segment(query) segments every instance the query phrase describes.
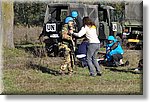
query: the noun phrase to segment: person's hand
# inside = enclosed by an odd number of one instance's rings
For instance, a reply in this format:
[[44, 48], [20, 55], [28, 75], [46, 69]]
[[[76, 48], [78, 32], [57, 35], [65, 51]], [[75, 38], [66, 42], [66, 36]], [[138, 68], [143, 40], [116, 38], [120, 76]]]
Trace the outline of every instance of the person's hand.
[[74, 33], [73, 30], [69, 30], [69, 33], [72, 34]]

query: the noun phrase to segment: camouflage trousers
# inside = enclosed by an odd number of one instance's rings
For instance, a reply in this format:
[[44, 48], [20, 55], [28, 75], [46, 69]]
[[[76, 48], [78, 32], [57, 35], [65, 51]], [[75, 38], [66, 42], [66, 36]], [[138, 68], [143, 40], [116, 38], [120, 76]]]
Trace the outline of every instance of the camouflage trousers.
[[67, 46], [69, 45], [64, 44], [60, 44], [59, 49], [65, 49], [64, 52], [65, 50], [64, 55], [65, 53], [64, 58], [64, 60], [62, 64], [61, 63], [60, 71], [62, 72], [66, 70], [67, 68], [69, 73], [73, 73], [73, 69], [71, 65], [71, 54], [70, 53], [71, 49]]

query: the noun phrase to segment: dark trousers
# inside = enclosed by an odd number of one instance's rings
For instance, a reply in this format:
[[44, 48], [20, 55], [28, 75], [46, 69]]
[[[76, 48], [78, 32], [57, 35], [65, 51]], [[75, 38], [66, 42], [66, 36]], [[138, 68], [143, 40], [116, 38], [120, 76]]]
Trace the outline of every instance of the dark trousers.
[[119, 60], [124, 58], [123, 57], [122, 54], [116, 54], [112, 55], [112, 57], [113, 61], [117, 62], [121, 61]]
[[87, 65], [87, 58], [86, 57], [78, 59], [80, 60], [81, 64], [82, 67], [86, 67]]
[[112, 56], [112, 60], [106, 63], [108, 64], [105, 65], [112, 67], [118, 67], [120, 64], [120, 59], [124, 59], [123, 58], [122, 54], [115, 54], [113, 55]]

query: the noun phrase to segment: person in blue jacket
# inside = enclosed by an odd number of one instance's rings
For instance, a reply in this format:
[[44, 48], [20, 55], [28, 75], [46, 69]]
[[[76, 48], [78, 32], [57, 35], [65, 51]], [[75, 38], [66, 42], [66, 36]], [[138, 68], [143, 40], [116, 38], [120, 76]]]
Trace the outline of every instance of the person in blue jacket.
[[87, 59], [86, 61], [87, 57], [87, 51], [88, 43], [87, 39], [83, 39], [82, 43], [79, 45], [76, 53], [76, 56], [79, 60], [81, 64], [81, 65], [83, 68], [87, 66]]
[[110, 65], [116, 66], [116, 67], [120, 65], [123, 66], [124, 65], [122, 60], [123, 58], [124, 51], [121, 46], [119, 42], [120, 41], [118, 41], [113, 37], [115, 36], [109, 36], [108, 39], [108, 44], [106, 46], [106, 61], [108, 62], [108, 66], [112, 66]]

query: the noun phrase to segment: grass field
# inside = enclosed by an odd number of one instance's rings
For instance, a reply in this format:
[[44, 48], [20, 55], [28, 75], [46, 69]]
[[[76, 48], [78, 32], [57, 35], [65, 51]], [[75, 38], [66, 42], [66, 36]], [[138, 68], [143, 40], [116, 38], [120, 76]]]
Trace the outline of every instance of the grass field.
[[4, 89], [3, 94], [71, 94], [82, 95], [88, 94], [93, 95], [91, 94], [108, 95], [142, 95], [143, 93], [142, 74], [135, 74], [133, 70], [132, 69], [137, 67], [138, 63], [138, 61], [141, 57], [141, 52], [139, 51], [125, 51], [124, 60], [128, 60], [130, 61], [130, 65], [126, 67], [110, 68], [102, 66], [101, 67], [103, 73], [102, 76], [90, 77], [89, 74], [88, 70], [86, 67], [85, 69], [78, 67], [75, 68], [76, 72], [77, 73], [72, 76], [61, 76], [57, 73], [59, 70], [60, 65], [62, 62], [62, 58], [58, 57], [54, 58], [55, 57], [47, 57], [41, 58], [33, 56], [33, 54], [23, 51], [25, 50], [19, 49], [4, 49], [3, 60], [4, 65], [3, 72], [3, 77]]

